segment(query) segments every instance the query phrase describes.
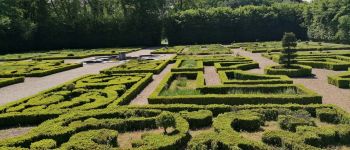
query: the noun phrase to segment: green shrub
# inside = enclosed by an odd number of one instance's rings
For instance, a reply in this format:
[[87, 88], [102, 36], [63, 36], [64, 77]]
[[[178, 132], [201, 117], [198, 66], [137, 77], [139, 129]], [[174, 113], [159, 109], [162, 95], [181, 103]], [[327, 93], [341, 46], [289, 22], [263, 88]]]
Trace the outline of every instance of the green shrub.
[[317, 116], [320, 120], [320, 121], [324, 122], [333, 123], [339, 123], [340, 121], [339, 115], [337, 114], [336, 110], [328, 108], [325, 108], [321, 109], [317, 109], [316, 112]]
[[315, 123], [309, 118], [311, 117], [303, 116], [297, 116], [287, 115], [282, 115], [278, 117], [278, 121], [280, 126], [282, 129], [295, 132], [296, 131], [296, 127], [301, 126], [315, 126]]
[[181, 111], [180, 114], [182, 117], [188, 121], [191, 130], [192, 129], [197, 129], [199, 128], [206, 127], [210, 126], [212, 122], [213, 116], [212, 112], [208, 110], [200, 110], [198, 111], [189, 112], [187, 111]]
[[169, 60], [142, 60], [140, 61], [132, 60], [122, 65], [110, 68], [100, 71], [102, 73], [106, 74], [125, 73], [153, 73], [157, 74], [161, 72], [168, 64], [171, 61]]
[[342, 73], [332, 76], [328, 76], [328, 83], [336, 86], [340, 88], [350, 88], [350, 71]]
[[164, 112], [160, 114], [160, 116], [156, 119], [156, 123], [158, 127], [162, 127], [164, 130], [164, 134], [168, 133], [167, 132], [167, 130], [166, 129], [170, 127], [175, 127], [176, 121], [175, 123], [175, 118], [171, 113], [167, 112]]
[[43, 150], [52, 149], [56, 148], [57, 145], [55, 140], [49, 139], [44, 139], [42, 140], [41, 140], [37, 142], [32, 143], [30, 146], [31, 149], [36, 150]]
[[3, 87], [10, 85], [19, 83], [24, 82], [25, 78], [23, 77], [14, 77], [12, 78], [0, 78], [0, 88]]
[[307, 77], [312, 75], [312, 68], [308, 66], [300, 65], [294, 65], [296, 64], [290, 66], [294, 67], [293, 69], [289, 68], [286, 68], [282, 66], [271, 66], [264, 69], [265, 73], [265, 74], [274, 75], [285, 75], [291, 77]]

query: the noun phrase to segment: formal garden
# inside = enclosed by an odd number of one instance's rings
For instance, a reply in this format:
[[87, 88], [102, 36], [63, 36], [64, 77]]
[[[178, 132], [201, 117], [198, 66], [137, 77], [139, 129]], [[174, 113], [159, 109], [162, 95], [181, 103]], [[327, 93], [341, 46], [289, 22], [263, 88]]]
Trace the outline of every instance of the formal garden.
[[0, 0], [0, 150], [122, 150], [126, 149], [139, 150], [350, 150], [350, 8], [350, 2], [339, 0], [316, 0], [312, 1], [288, 0], [185, 0], [142, 0], [138, 1], [122, 0], [99, 1], [95, 0]]

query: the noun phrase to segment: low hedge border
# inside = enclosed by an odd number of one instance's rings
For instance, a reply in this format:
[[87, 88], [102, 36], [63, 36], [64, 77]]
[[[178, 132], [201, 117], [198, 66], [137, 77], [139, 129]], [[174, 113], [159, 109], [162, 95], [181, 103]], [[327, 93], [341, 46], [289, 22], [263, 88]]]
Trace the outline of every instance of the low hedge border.
[[175, 46], [173, 47], [165, 48], [161, 48], [151, 52], [151, 54], [173, 54], [182, 53], [180, 52], [186, 48], [186, 46]]
[[211, 111], [207, 110], [200, 110], [198, 111], [191, 111], [193, 112], [183, 111], [179, 112], [182, 117], [188, 121], [191, 130], [192, 129], [196, 129], [205, 127], [209, 127], [211, 125], [213, 117], [213, 113]]
[[41, 71], [41, 72], [30, 73], [26, 73], [22, 74], [23, 73], [17, 74], [19, 73], [7, 74], [0, 74], [0, 78], [15, 77], [23, 77], [21, 76], [30, 77], [42, 77], [53, 74], [69, 70], [81, 67], [83, 67], [83, 64], [72, 64], [70, 65], [54, 69]]
[[148, 99], [149, 104], [172, 104], [176, 103], [189, 104], [199, 104], [203, 105], [212, 104], [225, 104], [232, 105], [255, 104], [261, 104], [272, 103], [281, 104], [292, 103], [303, 104], [322, 103], [322, 97], [316, 93], [306, 88], [302, 85], [274, 84], [276, 85], [234, 85], [212, 86], [204, 86], [204, 78], [202, 72], [198, 72], [197, 81], [197, 90], [201, 90], [201, 93], [207, 91], [216, 91], [220, 93], [225, 89], [230, 88], [248, 88], [257, 89], [266, 88], [264, 89], [273, 88], [297, 88], [298, 91], [304, 93], [303, 95], [290, 95], [281, 97], [281, 95], [268, 95], [260, 94], [262, 95], [242, 94], [224, 94], [226, 95], [218, 94], [192, 95], [174, 96], [160, 96], [160, 93], [169, 85], [176, 74], [185, 74], [183, 73], [169, 73], [161, 82], [154, 92], [150, 96]]
[[[100, 73], [108, 74], [125, 73], [151, 73], [158, 74], [172, 61], [170, 60], [166, 60], [163, 62], [155, 68], [153, 69], [147, 69], [131, 70], [113, 70], [114, 67], [100, 71]], [[116, 67], [118, 67], [117, 65]]]
[[3, 87], [10, 85], [19, 83], [24, 82], [25, 78], [23, 77], [14, 77], [12, 78], [0, 78], [0, 88]]
[[297, 59], [297, 62], [298, 64], [310, 66], [314, 68], [326, 69], [338, 71], [347, 70], [350, 66], [350, 62], [342, 61], [342, 60], [326, 58], [325, 61], [321, 61], [318, 59]]
[[336, 86], [340, 88], [344, 88], [346, 89], [350, 88], [350, 70], [347, 72], [341, 73], [336, 75], [330, 76], [328, 76], [328, 83]]
[[307, 77], [312, 75], [312, 67], [303, 65], [298, 65], [294, 64], [291, 66], [296, 67], [300, 67], [297, 69], [289, 69], [285, 68], [279, 69], [273, 68], [277, 66], [270, 66], [265, 68], [264, 70], [265, 74], [274, 75], [285, 75], [289, 77]]
[[190, 68], [182, 68], [180, 67], [181, 65], [184, 61], [185, 60], [177, 60], [174, 65], [171, 69], [171, 72], [181, 72], [192, 71], [190, 72], [199, 71], [204, 71], [204, 69], [203, 62], [201, 61], [196, 61], [196, 67]]
[[[259, 63], [253, 62], [216, 62], [215, 64], [214, 62], [214, 67], [215, 67], [217, 71], [228, 70], [237, 70], [235, 69], [242, 70], [248, 70], [252, 69], [259, 68]], [[226, 64], [233, 64], [230, 66], [223, 66]]]
[[[229, 71], [218, 71], [219, 76], [221, 81], [221, 83], [226, 84], [291, 84], [294, 82], [288, 76], [280, 75], [267, 75], [255, 74], [239, 70], [231, 70]], [[240, 78], [244, 78], [242, 79], [236, 79], [234, 78], [238, 76]], [[229, 79], [229, 77], [233, 78], [235, 79]]]

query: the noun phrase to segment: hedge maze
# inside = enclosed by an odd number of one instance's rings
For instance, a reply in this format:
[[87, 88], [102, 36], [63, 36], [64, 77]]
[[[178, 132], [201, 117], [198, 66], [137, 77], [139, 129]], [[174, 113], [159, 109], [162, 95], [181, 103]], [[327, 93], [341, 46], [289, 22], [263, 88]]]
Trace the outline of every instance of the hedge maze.
[[0, 57], [0, 61], [15, 61], [32, 59], [37, 60], [47, 60], [68, 59], [80, 59], [95, 56], [96, 56], [117, 55], [122, 52], [130, 52], [140, 49], [138, 48], [105, 48], [101, 49], [92, 49], [86, 50], [82, 49], [78, 50], [68, 50], [70, 49], [64, 50], [57, 50], [45, 52], [41, 52], [17, 54], [13, 54], [1, 55]]
[[[275, 52], [279, 52], [282, 51], [282, 46], [280, 42], [249, 42], [245, 43], [235, 43], [230, 46], [230, 47], [235, 48], [242, 48], [247, 51], [249, 51], [253, 53]], [[297, 51], [313, 51], [332, 50], [341, 50], [350, 49], [350, 47], [349, 45], [337, 44], [329, 43], [315, 42], [311, 42], [305, 41], [307, 42], [298, 42], [297, 48], [296, 46]]]
[[[348, 51], [342, 50], [344, 51], [337, 51], [307, 52], [299, 52], [295, 55], [297, 55], [294, 60], [297, 64], [305, 65], [310, 66], [313, 68], [316, 68], [333, 70], [337, 71], [346, 70], [350, 67], [350, 52]], [[263, 56], [268, 58], [271, 59], [276, 62], [280, 62], [281, 60], [280, 53], [264, 53]]]
[[[117, 66], [103, 70], [98, 74], [84, 76], [26, 98], [4, 105], [0, 107], [0, 131], [4, 129], [30, 126], [34, 127], [29, 131], [16, 137], [0, 139], [0, 149], [42, 149], [87, 150], [91, 149], [104, 150], [131, 149], [188, 150], [226, 149], [233, 150], [250, 150], [305, 149], [312, 150], [348, 148], [350, 144], [350, 114], [334, 105], [322, 104], [322, 96], [298, 84], [294, 84], [292, 79], [285, 75], [256, 74], [248, 70], [259, 68], [259, 64], [250, 58], [232, 54], [231, 49], [217, 44], [210, 45], [178, 46], [158, 49], [151, 53], [156, 54], [178, 54], [169, 60], [131, 60]], [[299, 52], [297, 60], [316, 59], [334, 59], [345, 62], [349, 62], [347, 51], [331, 50], [327, 55], [323, 52]], [[63, 61], [20, 61], [18, 62], [4, 62], [0, 65], [13, 64], [38, 63], [31, 65], [27, 65], [29, 69], [20, 69], [12, 67], [18, 72], [34, 73], [29, 71], [33, 68], [55, 68], [64, 66]], [[147, 98], [148, 105], [129, 105], [131, 101], [139, 98], [139, 94], [145, 89], [146, 93], [153, 80], [158, 80], [162, 78]], [[342, 88], [349, 88], [349, 71], [328, 78], [330, 83]], [[21, 82], [26, 75], [12, 75], [13, 78], [0, 77], [0, 86]], [[334, 44], [304, 43], [300, 48], [309, 48], [330, 47], [337, 49], [346, 46]], [[208, 69], [210, 74], [216, 71], [220, 82], [216, 85], [208, 84]], [[280, 53], [270, 52], [264, 56], [276, 59]], [[174, 65], [163, 78], [163, 70], [170, 64]], [[230, 47], [245, 47], [238, 44]], [[306, 66], [310, 71], [312, 67]]]
[[[21, 136], [0, 141], [0, 145], [4, 149], [116, 149], [211, 149], [215, 148], [220, 149], [260, 149], [264, 150], [277, 148], [284, 149], [301, 149], [305, 148], [310, 149], [334, 148], [349, 144], [350, 132], [350, 115], [336, 107], [327, 105], [268, 105], [260, 106], [252, 105], [240, 106], [218, 105], [149, 105], [147, 106], [126, 106], [114, 107], [103, 109], [84, 111], [75, 111], [44, 122], [28, 133]], [[167, 134], [155, 132], [158, 128], [156, 121], [163, 112], [170, 112], [174, 118], [176, 124], [171, 128]], [[141, 130], [149, 131], [141, 133], [141, 138], [128, 139], [129, 146], [119, 143], [121, 134], [126, 134]], [[3, 120], [3, 115], [0, 115], [0, 119]], [[16, 121], [18, 116], [13, 117]]]
[[0, 63], [0, 77], [18, 77], [22, 76], [29, 77], [40, 77], [45, 76], [56, 73], [72, 69], [80, 67], [82, 67], [82, 64], [68, 63], [64, 63], [63, 59], [58, 61], [22, 61], [6, 62]]
[[101, 74], [97, 75], [89, 75], [48, 90], [35, 95], [0, 107], [0, 113], [15, 113], [40, 112], [55, 111], [64, 112], [74, 110], [88, 110], [92, 109], [105, 108], [109, 105], [117, 105], [128, 104], [135, 95], [152, 80], [152, 74], [114, 74], [112, 75]]

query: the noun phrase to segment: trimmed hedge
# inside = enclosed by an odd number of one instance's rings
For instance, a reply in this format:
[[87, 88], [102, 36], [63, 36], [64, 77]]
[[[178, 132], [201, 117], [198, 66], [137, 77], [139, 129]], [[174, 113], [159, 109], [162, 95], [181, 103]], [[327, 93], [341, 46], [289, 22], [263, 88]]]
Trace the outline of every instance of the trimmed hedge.
[[[291, 69], [287, 68], [286, 68], [283, 66], [270, 66], [265, 68], [264, 70], [265, 74], [274, 75], [285, 75], [289, 77], [307, 77], [312, 75], [312, 67], [303, 65], [297, 65], [295, 64], [290, 66], [295, 67]], [[276, 67], [283, 67], [281, 68], [274, 68]]]
[[252, 69], [259, 68], [259, 63], [255, 62], [216, 62], [218, 63], [214, 63], [214, 68], [215, 66], [216, 70], [220, 71], [225, 70], [248, 70]]
[[179, 53], [187, 47], [185, 46], [175, 46], [173, 47], [167, 47], [161, 48], [151, 52], [151, 54], [175, 54]]
[[212, 112], [208, 110], [200, 110], [192, 112], [184, 111], [179, 112], [182, 117], [188, 121], [191, 130], [192, 129], [196, 129], [204, 127], [206, 127], [210, 126], [212, 122], [213, 116]]
[[[161, 96], [161, 92], [165, 90], [171, 83], [177, 75], [185, 75], [185, 73], [170, 73], [166, 76], [164, 78], [154, 92], [149, 96], [148, 101], [151, 104], [172, 104], [176, 103], [187, 104], [199, 104], [203, 105], [212, 104], [226, 104], [231, 105], [254, 104], [263, 104], [270, 103], [281, 104], [292, 103], [303, 104], [322, 103], [322, 97], [316, 93], [308, 89], [301, 85], [276, 84], [274, 85], [234, 85], [212, 86], [204, 86], [204, 78], [202, 72], [198, 72], [197, 81], [197, 90], [199, 90], [201, 94], [199, 95], [188, 95], [166, 96]], [[297, 94], [291, 94], [287, 95], [277, 94], [267, 94], [274, 91], [279, 90], [287, 90], [289, 89], [294, 89], [292, 90], [299, 93]], [[229, 94], [228, 93], [231, 90], [235, 90], [245, 92], [248, 94]], [[253, 94], [249, 94], [253, 92], [263, 92], [261, 93]], [[195, 74], [193, 73], [186, 73], [189, 74]]]
[[291, 84], [294, 82], [289, 77], [281, 75], [269, 75], [255, 74], [239, 70], [230, 70], [228, 71], [218, 71], [219, 76], [221, 80], [221, 83], [226, 84]]
[[0, 88], [3, 87], [10, 85], [19, 83], [24, 82], [25, 78], [23, 77], [14, 77], [12, 78], [0, 78]]
[[170, 60], [143, 60], [139, 61], [133, 60], [124, 64], [114, 67], [100, 71], [100, 73], [108, 74], [123, 73], [150, 73], [159, 74], [170, 62]]
[[340, 88], [350, 88], [350, 70], [347, 72], [341, 73], [336, 75], [330, 76], [328, 76], [328, 83], [336, 86]]
[[[284, 131], [266, 131], [263, 135], [263, 141], [267, 144], [283, 148], [295, 149], [317, 149], [334, 145], [349, 144], [350, 130], [350, 115], [346, 112], [333, 105], [302, 105], [289, 104], [285, 105], [245, 105], [239, 106], [217, 105], [155, 105], [133, 106], [120, 106], [106, 109], [82, 111], [73, 111], [62, 115], [55, 119], [48, 120], [24, 135], [0, 141], [0, 147], [3, 149], [14, 149], [29, 148], [34, 145], [43, 146], [49, 145], [58, 149], [67, 149], [76, 148], [85, 149], [93, 147], [93, 149], [102, 148], [107, 145], [114, 149], [119, 149], [116, 141], [118, 133], [137, 131], [142, 130], [157, 129], [156, 122], [157, 117], [164, 111], [171, 111], [176, 119], [176, 125], [173, 131], [166, 135], [159, 133], [146, 133], [141, 136], [141, 140], [132, 141], [133, 148], [140, 149], [180, 149], [187, 146], [187, 148], [213, 148], [218, 146], [218, 149], [269, 149], [272, 148], [258, 141], [248, 139], [241, 135], [240, 131], [257, 131], [267, 118], [277, 118], [271, 116], [300, 115], [307, 114], [314, 117], [316, 116], [316, 112], [325, 109], [330, 109], [337, 112], [341, 124], [337, 124], [333, 126], [310, 127], [304, 126], [296, 127], [295, 133]], [[195, 116], [182, 111], [188, 111], [199, 115], [206, 111], [209, 115], [211, 110], [215, 116], [218, 115], [214, 120], [213, 125], [214, 131], [206, 132], [197, 135], [191, 139], [188, 133], [190, 125], [179, 115], [186, 113], [188, 117]], [[17, 117], [12, 117], [12, 121], [22, 121]], [[3, 113], [0, 117], [0, 121], [4, 121], [2, 119]]]
[[[110, 105], [114, 106], [127, 104], [143, 89], [152, 81], [153, 74], [149, 73], [150, 74], [118, 74], [108, 75], [104, 74], [94, 75], [88, 75], [63, 84], [39, 93], [30, 97], [13, 102], [0, 107], [0, 112], [3, 113], [30, 112], [53, 111], [52, 110], [64, 112], [74, 110], [86, 110], [104, 108]], [[74, 90], [70, 91], [66, 87], [71, 84], [75, 85]]]
[[224, 62], [243, 62], [247, 63], [253, 61], [249, 58], [240, 56], [222, 55], [214, 55], [206, 56], [192, 55], [194, 56], [188, 55], [179, 55], [174, 58], [174, 59], [179, 60], [190, 60], [203, 61], [203, 64], [206, 66], [212, 66], [215, 64], [213, 63]]
[[9, 62], [5, 62], [1, 64], [0, 63], [0, 67], [2, 70], [0, 72], [0, 78], [15, 77], [23, 77], [21, 76], [30, 77], [41, 77], [73, 69], [78, 68], [83, 66], [83, 64], [76, 64], [66, 63], [65, 64], [63, 60], [61, 61], [29, 61]]
[[187, 60], [177, 60], [174, 65], [172, 69], [171, 67], [171, 71], [174, 72], [178, 72], [193, 71], [191, 72], [198, 71], [204, 71], [204, 69], [203, 62], [201, 61], [194, 61], [196, 62], [196, 66], [194, 67], [182, 67], [182, 63], [186, 62], [184, 61], [189, 61]]

